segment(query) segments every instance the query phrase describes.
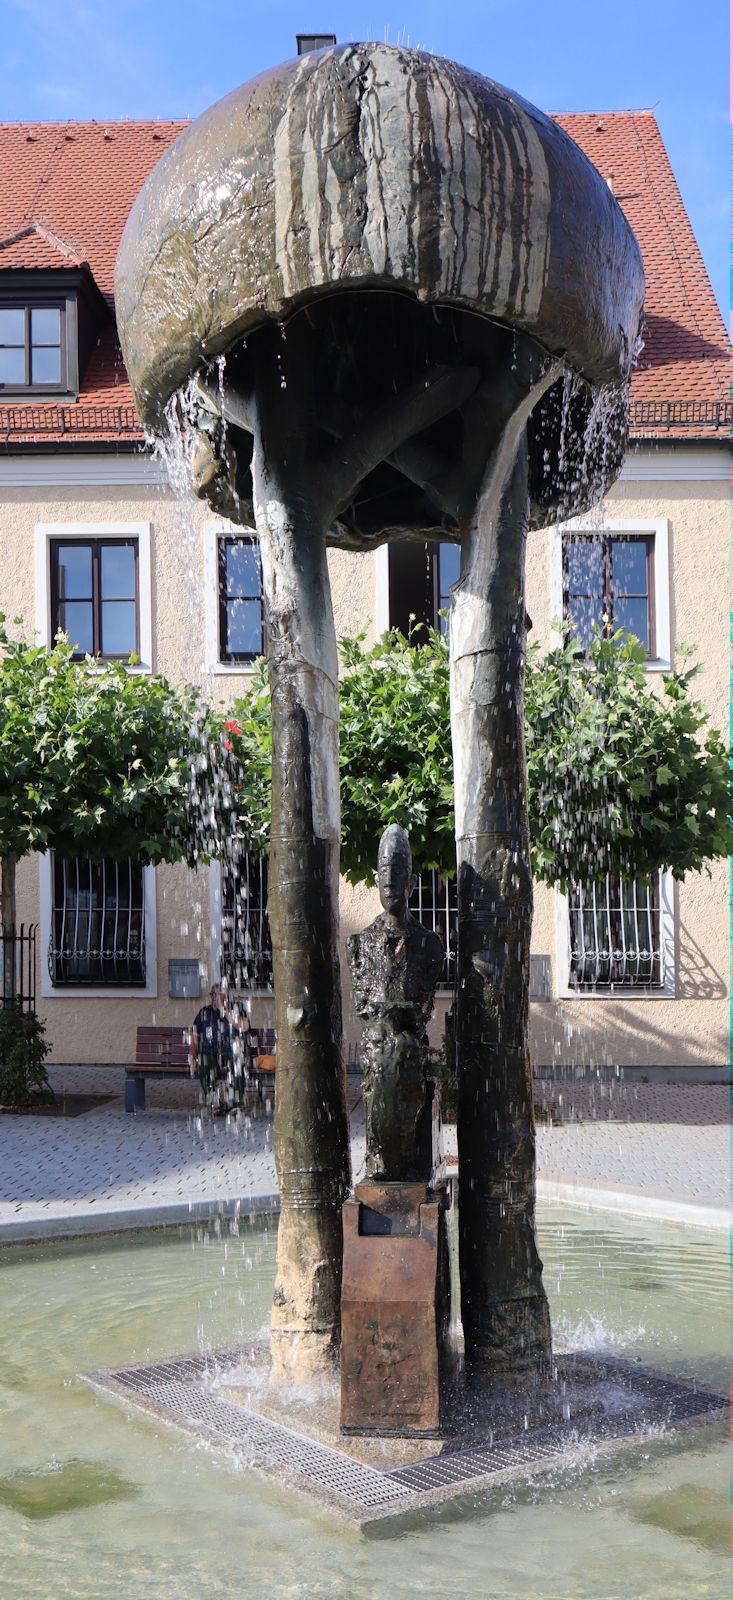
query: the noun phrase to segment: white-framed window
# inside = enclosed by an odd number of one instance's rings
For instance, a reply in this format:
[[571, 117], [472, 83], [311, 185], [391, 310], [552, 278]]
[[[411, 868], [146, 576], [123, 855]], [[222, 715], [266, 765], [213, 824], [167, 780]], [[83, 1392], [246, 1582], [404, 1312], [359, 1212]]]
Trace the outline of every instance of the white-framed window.
[[42, 640], [50, 647], [59, 628], [68, 633], [80, 656], [89, 653], [105, 659], [125, 660], [131, 651], [140, 658], [133, 671], [153, 671], [150, 523], [56, 523], [36, 524], [36, 629]]
[[639, 637], [648, 655], [648, 671], [671, 671], [669, 572], [669, 527], [667, 519], [646, 520], [614, 519], [597, 522], [575, 519], [552, 529], [550, 542], [552, 619], [564, 618], [573, 626], [581, 648], [586, 646], [594, 623], [610, 632], [621, 626]]
[[675, 996], [675, 975], [673, 877], [670, 872], [655, 873], [649, 881], [610, 875], [597, 884], [575, 884], [566, 895], [556, 891], [558, 971], [560, 997], [607, 999], [632, 998], [669, 998]]
[[233, 994], [272, 994], [273, 985], [273, 955], [267, 907], [268, 885], [268, 858], [244, 851], [236, 870], [227, 862], [213, 864], [210, 870], [212, 943], [212, 972], [217, 982], [222, 980]]
[[396, 627], [406, 635], [416, 624], [434, 627], [443, 632], [448, 632], [448, 619], [440, 613], [450, 609], [452, 588], [460, 576], [460, 545], [452, 542], [398, 539], [379, 547], [376, 553], [376, 577], [375, 614], [377, 632], [382, 633]]
[[29, 394], [53, 395], [68, 392], [70, 386], [67, 361], [66, 300], [64, 295], [42, 294], [16, 289], [0, 291], [0, 392], [22, 395]]
[[457, 878], [444, 879], [435, 869], [416, 874], [416, 883], [409, 901], [409, 909], [419, 922], [440, 936], [444, 950], [444, 962], [439, 984], [439, 990], [453, 990], [455, 983], [457, 951]]
[[256, 659], [264, 654], [264, 618], [261, 569], [257, 536], [254, 529], [234, 528], [232, 524], [207, 523], [204, 528], [205, 562], [206, 665], [215, 674], [241, 674], [251, 670]]
[[40, 858], [40, 932], [42, 959], [42, 993], [45, 998], [120, 998], [136, 996], [154, 998], [157, 994], [157, 956], [155, 868], [130, 861], [93, 862], [84, 857], [66, 860], [49, 851]]

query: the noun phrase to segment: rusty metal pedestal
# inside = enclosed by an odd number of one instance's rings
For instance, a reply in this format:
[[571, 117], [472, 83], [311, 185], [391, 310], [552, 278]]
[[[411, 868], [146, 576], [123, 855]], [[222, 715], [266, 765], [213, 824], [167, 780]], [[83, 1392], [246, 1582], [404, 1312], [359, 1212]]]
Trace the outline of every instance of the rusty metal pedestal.
[[342, 1433], [431, 1437], [442, 1432], [445, 1349], [449, 1310], [449, 1276], [445, 1215], [448, 1191], [423, 1184], [367, 1180], [356, 1186], [355, 1197], [343, 1206], [344, 1259], [343, 1264], [340, 1428]]

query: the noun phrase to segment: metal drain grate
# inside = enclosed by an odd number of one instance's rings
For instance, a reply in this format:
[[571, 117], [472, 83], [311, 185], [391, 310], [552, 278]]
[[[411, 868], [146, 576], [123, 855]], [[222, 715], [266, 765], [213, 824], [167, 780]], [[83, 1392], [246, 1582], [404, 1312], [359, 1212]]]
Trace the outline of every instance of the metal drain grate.
[[453, 1450], [386, 1471], [370, 1467], [334, 1447], [317, 1442], [215, 1393], [210, 1380], [247, 1362], [250, 1351], [217, 1352], [89, 1376], [88, 1381], [102, 1391], [124, 1397], [213, 1444], [243, 1454], [252, 1466], [304, 1489], [322, 1501], [338, 1505], [361, 1522], [455, 1494], [481, 1480], [523, 1478], [561, 1460], [582, 1459], [589, 1449], [607, 1449], [657, 1426], [711, 1419], [725, 1410], [723, 1397], [616, 1359], [581, 1356], [571, 1358], [569, 1365], [592, 1381], [614, 1386], [614, 1413], [572, 1420], [463, 1450]]
[[121, 1386], [134, 1392], [136, 1398], [169, 1415], [171, 1420], [224, 1446], [241, 1450], [262, 1470], [280, 1473], [354, 1505], [370, 1507], [411, 1496], [410, 1486], [391, 1481], [389, 1476], [235, 1404], [212, 1393], [200, 1380], [242, 1364], [242, 1352], [228, 1352], [209, 1358], [193, 1358], [98, 1375], [94, 1381], [97, 1387]]

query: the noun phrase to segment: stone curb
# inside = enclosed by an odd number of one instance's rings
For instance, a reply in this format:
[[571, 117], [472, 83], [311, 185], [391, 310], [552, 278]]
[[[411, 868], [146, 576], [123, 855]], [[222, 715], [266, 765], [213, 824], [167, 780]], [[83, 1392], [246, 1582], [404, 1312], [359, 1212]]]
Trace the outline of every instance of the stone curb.
[[643, 1217], [660, 1221], [666, 1220], [690, 1226], [715, 1230], [729, 1230], [730, 1216], [728, 1209], [690, 1200], [672, 1200], [657, 1193], [598, 1182], [591, 1185], [578, 1183], [553, 1174], [544, 1174], [537, 1177], [537, 1199], [548, 1203], [560, 1203], [574, 1205], [584, 1209], [609, 1211], [624, 1215]]
[[[70, 1239], [208, 1222], [215, 1220], [275, 1214], [279, 1211], [279, 1195], [272, 1193], [263, 1195], [209, 1199], [158, 1205], [72, 1213], [65, 1216], [38, 1217], [0, 1223], [0, 1246], [54, 1239]], [[537, 1177], [537, 1199], [543, 1203], [573, 1205], [583, 1209], [603, 1211], [719, 1231], [729, 1229], [730, 1219], [728, 1209], [690, 1200], [672, 1200], [656, 1193], [604, 1183], [582, 1184], [555, 1174], [543, 1174]], [[450, 1177], [458, 1176], [451, 1164]]]
[[79, 1213], [45, 1218], [35, 1218], [13, 1222], [0, 1222], [0, 1249], [3, 1245], [57, 1239], [70, 1239], [208, 1222], [218, 1219], [247, 1218], [258, 1215], [278, 1213], [280, 1197], [276, 1193], [238, 1198], [201, 1200], [164, 1205]]

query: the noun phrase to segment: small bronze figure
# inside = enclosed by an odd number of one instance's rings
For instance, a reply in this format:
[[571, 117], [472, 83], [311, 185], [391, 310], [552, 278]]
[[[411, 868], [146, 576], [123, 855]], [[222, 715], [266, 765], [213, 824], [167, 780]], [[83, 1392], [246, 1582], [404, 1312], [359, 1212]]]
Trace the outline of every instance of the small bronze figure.
[[427, 1076], [427, 1028], [443, 963], [443, 945], [438, 935], [423, 926], [408, 910], [409, 895], [414, 884], [408, 835], [395, 823], [385, 830], [379, 845], [377, 879], [383, 911], [365, 930], [348, 938], [347, 946], [356, 1012], [367, 1021], [359, 1044], [366, 1118], [366, 1176], [389, 1182], [429, 1182], [432, 1165], [432, 1087]]

